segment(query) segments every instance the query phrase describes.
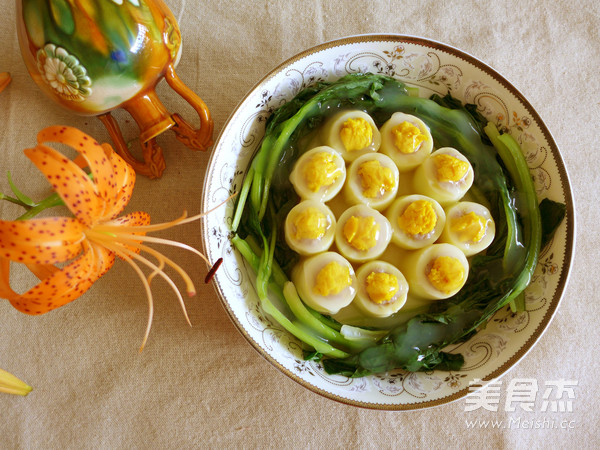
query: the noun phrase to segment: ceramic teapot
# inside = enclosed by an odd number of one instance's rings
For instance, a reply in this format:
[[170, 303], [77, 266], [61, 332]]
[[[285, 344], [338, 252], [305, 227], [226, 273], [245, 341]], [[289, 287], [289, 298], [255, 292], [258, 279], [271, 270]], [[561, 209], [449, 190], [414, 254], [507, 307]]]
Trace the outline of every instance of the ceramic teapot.
[[[192, 150], [206, 150], [212, 143], [213, 123], [205, 103], [178, 78], [175, 69], [181, 54], [181, 35], [175, 17], [161, 0], [17, 0], [17, 30], [22, 54], [30, 74], [39, 87], [54, 101], [78, 114], [98, 116], [106, 127], [114, 143], [116, 151], [141, 174], [154, 178], [160, 177], [165, 167], [164, 155], [155, 140], [158, 135], [169, 129], [175, 132], [177, 138]], [[200, 119], [200, 128], [196, 130], [179, 115], [169, 113], [156, 95], [155, 87], [162, 78], [195, 109]], [[139, 126], [143, 161], [138, 160], [129, 150], [117, 121], [110, 112], [121, 107], [130, 114]]]

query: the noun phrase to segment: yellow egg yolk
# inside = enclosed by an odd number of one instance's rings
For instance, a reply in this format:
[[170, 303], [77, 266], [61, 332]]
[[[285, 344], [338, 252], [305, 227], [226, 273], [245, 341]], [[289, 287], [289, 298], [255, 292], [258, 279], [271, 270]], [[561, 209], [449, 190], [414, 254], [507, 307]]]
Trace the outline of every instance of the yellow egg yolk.
[[309, 161], [305, 164], [303, 171], [304, 178], [307, 186], [312, 192], [317, 192], [323, 187], [327, 187], [334, 183], [341, 173], [335, 162], [335, 155], [327, 152], [321, 152], [312, 156]]
[[395, 187], [395, 182], [393, 172], [389, 167], [382, 166], [378, 160], [371, 160], [365, 162], [360, 165], [357, 172], [361, 180], [361, 185], [363, 189], [363, 195], [367, 198], [374, 198], [382, 195], [391, 190]]
[[398, 280], [397, 277], [391, 274], [380, 272], [371, 272], [366, 278], [365, 285], [368, 296], [371, 301], [377, 304], [383, 304], [391, 301], [399, 290]]
[[294, 237], [296, 240], [309, 239], [318, 239], [323, 237], [327, 229], [328, 221], [326, 216], [316, 208], [310, 207], [295, 215], [292, 222], [295, 228]]
[[370, 123], [362, 118], [357, 118], [355, 119], [347, 119], [342, 125], [339, 134], [341, 140], [346, 150], [350, 152], [364, 149], [372, 143], [373, 137], [373, 131]]
[[455, 233], [461, 242], [478, 242], [482, 240], [486, 233], [487, 221], [484, 217], [478, 215], [472, 211], [452, 220], [451, 225], [451, 231]]
[[357, 250], [364, 251], [371, 249], [376, 245], [379, 231], [379, 225], [372, 216], [364, 217], [351, 216], [345, 223], [343, 229], [343, 234], [349, 244]]
[[326, 265], [318, 272], [313, 290], [316, 293], [322, 296], [328, 296], [337, 294], [352, 284], [352, 279], [350, 275], [350, 271], [348, 266], [332, 261]]
[[409, 235], [425, 235], [434, 230], [437, 222], [437, 215], [431, 202], [426, 200], [418, 200], [411, 203], [399, 217], [398, 222], [399, 228]]
[[443, 182], [456, 182], [461, 180], [467, 173], [469, 168], [469, 164], [462, 160], [447, 154], [434, 155], [434, 164], [436, 168], [436, 173], [438, 181]]
[[431, 268], [427, 276], [428, 279], [435, 289], [447, 294], [461, 287], [464, 279], [465, 273], [464, 267], [458, 259], [448, 256], [442, 256], [435, 259]]
[[419, 128], [411, 123], [405, 121], [393, 127], [391, 131], [395, 147], [400, 153], [407, 154], [415, 153], [419, 148], [421, 144], [426, 138]]

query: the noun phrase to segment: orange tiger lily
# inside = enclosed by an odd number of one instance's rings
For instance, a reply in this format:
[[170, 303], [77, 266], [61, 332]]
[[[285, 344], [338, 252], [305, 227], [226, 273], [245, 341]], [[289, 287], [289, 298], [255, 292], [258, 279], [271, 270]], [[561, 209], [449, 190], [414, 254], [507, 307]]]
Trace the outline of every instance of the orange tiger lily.
[[[178, 272], [185, 281], [189, 295], [195, 295], [195, 288], [190, 278], [177, 264], [144, 243], [150, 242], [174, 245], [191, 251], [208, 261], [200, 252], [185, 244], [148, 236], [148, 232], [161, 230], [198, 219], [201, 215], [188, 218], [184, 216], [169, 223], [150, 225], [150, 215], [144, 212], [135, 212], [118, 217], [131, 197], [135, 181], [135, 171], [106, 144], [101, 145], [88, 135], [75, 128], [58, 126], [43, 129], [37, 136], [38, 145], [23, 152], [40, 170], [75, 217], [57, 217], [10, 221], [0, 220], [0, 297], [7, 299], [18, 311], [33, 315], [43, 314], [73, 301], [84, 293], [114, 265], [116, 255], [131, 265], [144, 284], [149, 304], [149, 316], [141, 351], [147, 341], [153, 316], [153, 303], [150, 282], [156, 274], [165, 279], [175, 292], [189, 324], [183, 299], [175, 284], [163, 270], [166, 264]], [[10, 261], [24, 264], [42, 281], [22, 295], [12, 291], [9, 282]], [[78, 152], [79, 156], [72, 161], [45, 143], [49, 142], [66, 144]], [[152, 270], [150, 276], [145, 276], [138, 262]], [[139, 254], [143, 251], [156, 259], [156, 264]], [[90, 167], [89, 176], [81, 167]], [[65, 264], [60, 270], [53, 264]]]

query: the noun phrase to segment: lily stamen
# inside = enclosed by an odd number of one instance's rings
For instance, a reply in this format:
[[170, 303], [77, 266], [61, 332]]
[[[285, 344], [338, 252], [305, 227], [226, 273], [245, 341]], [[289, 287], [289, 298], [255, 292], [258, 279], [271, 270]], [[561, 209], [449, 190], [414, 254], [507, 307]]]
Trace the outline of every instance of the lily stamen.
[[129, 257], [125, 255], [119, 255], [122, 259], [131, 265], [134, 270], [138, 275], [142, 281], [147, 294], [148, 304], [149, 309], [148, 318], [146, 329], [139, 351], [141, 353], [143, 350], [148, 339], [150, 331], [154, 313], [153, 296], [149, 284], [145, 278], [143, 272], [135, 262]]
[[[115, 232], [111, 234], [116, 240], [130, 243], [134, 245], [140, 242], [147, 242], [172, 246], [187, 250], [195, 254], [204, 260], [209, 267], [212, 265], [208, 260], [204, 254], [189, 245], [167, 239], [150, 236], [141, 235], [133, 233], [127, 233]], [[93, 231], [98, 232], [97, 226]], [[90, 236], [90, 230], [86, 233]]]
[[[165, 263], [177, 271], [185, 282], [186, 283], [187, 291], [190, 296], [195, 295], [196, 290], [192, 281], [188, 274], [178, 265], [170, 259], [158, 251], [139, 243], [139, 239], [128, 238], [118, 235], [116, 237], [113, 241], [106, 241], [106, 240], [92, 232], [87, 232], [90, 239], [95, 240], [103, 245], [118, 243], [122, 244], [125, 246], [132, 246], [140, 250], [148, 253], [155, 257], [160, 262]], [[188, 250], [196, 252], [191, 246]], [[151, 242], [155, 241], [149, 240]]]

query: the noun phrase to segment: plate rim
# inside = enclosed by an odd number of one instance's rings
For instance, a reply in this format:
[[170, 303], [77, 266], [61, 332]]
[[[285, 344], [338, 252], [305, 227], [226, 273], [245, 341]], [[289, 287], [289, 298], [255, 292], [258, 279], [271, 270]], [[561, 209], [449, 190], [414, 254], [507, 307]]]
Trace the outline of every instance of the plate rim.
[[[217, 157], [216, 150], [225, 132], [242, 105], [265, 83], [285, 68], [298, 61], [315, 53], [348, 44], [388, 41], [402, 43], [415, 44], [444, 52], [461, 59], [490, 76], [516, 98], [531, 116], [548, 144], [557, 168], [566, 205], [566, 213], [564, 221], [566, 237], [563, 263], [553, 299], [557, 299], [549, 308], [529, 337], [507, 361], [482, 380], [481, 387], [510, 371], [530, 352], [548, 329], [564, 296], [574, 261], [576, 235], [575, 206], [570, 177], [560, 150], [552, 134], [539, 114], [522, 93], [504, 76], [491, 66], [467, 52], [451, 45], [432, 39], [413, 35], [386, 33], [382, 34], [371, 33], [346, 36], [321, 43], [306, 49], [285, 60], [268, 71], [242, 98], [231, 112], [220, 131], [209, 157], [203, 183], [202, 204], [203, 210], [207, 209], [209, 192], [207, 188], [209, 172]], [[218, 283], [212, 283], [222, 306], [238, 331], [259, 354], [284, 375], [314, 393], [343, 404], [373, 410], [401, 411], [422, 410], [447, 404], [463, 398], [472, 392], [468, 387], [441, 398], [407, 404], [377, 403], [353, 400], [329, 392], [302, 379], [291, 372], [265, 351], [245, 330], [236, 317]], [[205, 253], [208, 249], [205, 241], [207, 223], [205, 218], [201, 221], [202, 247]]]

